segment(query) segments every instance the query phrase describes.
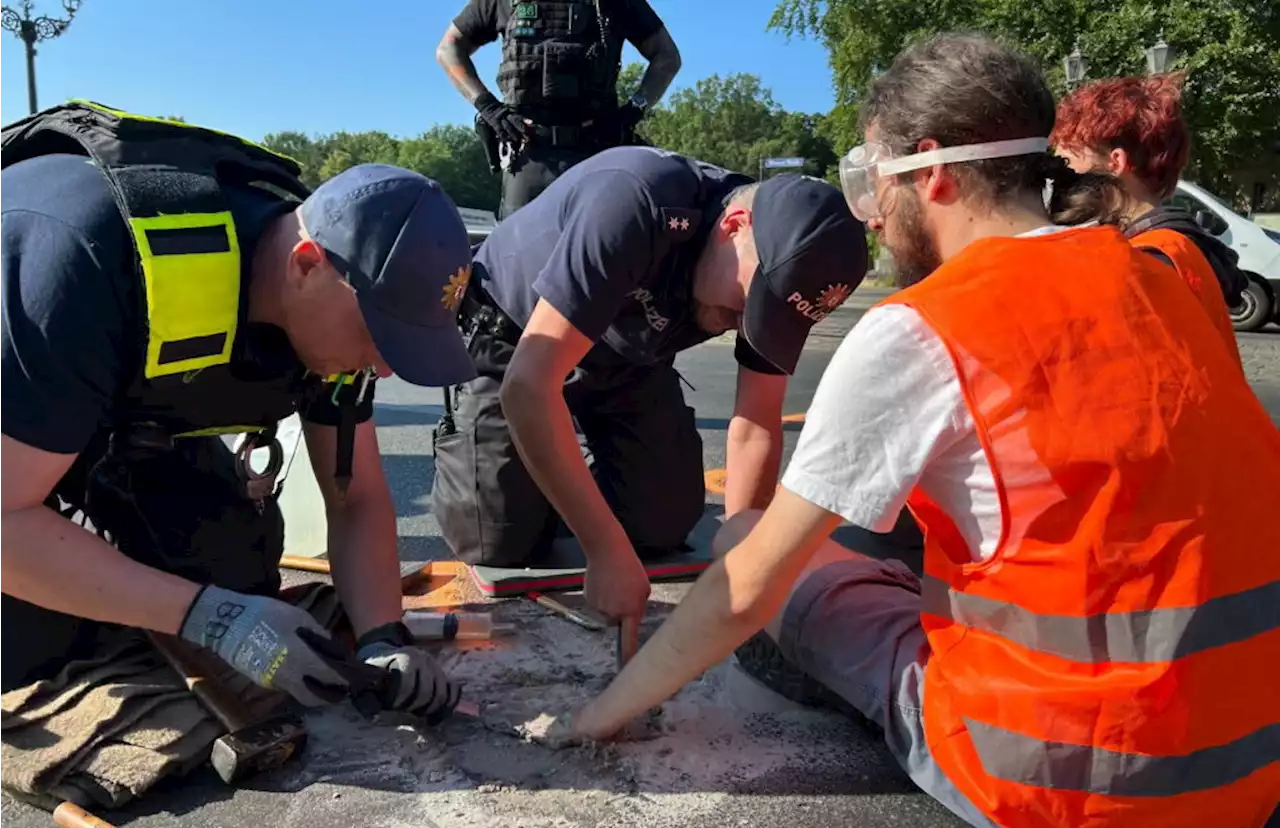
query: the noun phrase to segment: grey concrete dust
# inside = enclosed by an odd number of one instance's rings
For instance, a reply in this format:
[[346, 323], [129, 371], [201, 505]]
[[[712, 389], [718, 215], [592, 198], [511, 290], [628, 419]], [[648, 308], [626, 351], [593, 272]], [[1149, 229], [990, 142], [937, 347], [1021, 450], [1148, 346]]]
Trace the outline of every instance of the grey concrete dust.
[[[760, 801], [760, 813], [777, 812], [769, 803], [787, 796], [817, 824], [848, 824], [856, 812], [858, 825], [892, 824], [905, 812], [929, 817], [916, 825], [958, 825], [942, 808], [911, 786], [880, 743], [859, 725], [833, 714], [797, 707], [755, 684], [728, 659], [685, 687], [646, 726], [645, 739], [551, 749], [537, 741], [546, 718], [570, 712], [605, 686], [615, 671], [614, 636], [583, 630], [528, 601], [499, 604], [492, 611], [520, 628], [517, 637], [465, 647], [441, 646], [437, 654], [450, 673], [467, 682], [466, 698], [481, 705], [481, 717], [456, 716], [433, 729], [390, 715], [368, 722], [347, 704], [307, 715], [310, 743], [300, 760], [233, 793], [206, 776], [164, 786], [130, 808], [108, 815], [116, 825], [263, 825], [320, 828], [343, 825], [483, 828], [487, 826], [705, 826], [772, 824], [754, 820], [742, 800]], [[657, 586], [642, 636], [656, 629], [686, 586]], [[48, 816], [6, 802], [4, 822], [19, 826], [48, 824]], [[736, 815], [729, 823], [721, 821], [727, 808]], [[864, 818], [880, 812], [888, 822]]]

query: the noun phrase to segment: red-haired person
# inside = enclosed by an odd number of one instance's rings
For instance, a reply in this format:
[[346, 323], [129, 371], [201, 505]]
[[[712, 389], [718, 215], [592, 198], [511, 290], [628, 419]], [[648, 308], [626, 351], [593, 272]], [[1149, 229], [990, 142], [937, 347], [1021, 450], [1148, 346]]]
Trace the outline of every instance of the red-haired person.
[[1060, 101], [1051, 139], [1054, 148], [1079, 173], [1104, 171], [1119, 179], [1128, 198], [1121, 223], [1131, 242], [1172, 265], [1190, 286], [1233, 353], [1239, 358], [1228, 308], [1238, 304], [1247, 282], [1236, 265], [1236, 253], [1198, 224], [1192, 212], [1163, 202], [1172, 195], [1190, 154], [1190, 139], [1181, 104], [1182, 73], [1148, 77], [1107, 78], [1078, 88]]
[[1130, 241], [1172, 265], [1193, 290], [1238, 360], [1239, 354], [1227, 307], [1237, 305], [1247, 282], [1236, 266], [1237, 253], [1199, 225], [1191, 212], [1162, 202], [1172, 194], [1189, 157], [1190, 141], [1181, 106], [1182, 74], [1103, 79], [1076, 89], [1059, 102], [1051, 143], [1076, 172], [1106, 172], [1119, 179], [1129, 199], [1121, 223]]

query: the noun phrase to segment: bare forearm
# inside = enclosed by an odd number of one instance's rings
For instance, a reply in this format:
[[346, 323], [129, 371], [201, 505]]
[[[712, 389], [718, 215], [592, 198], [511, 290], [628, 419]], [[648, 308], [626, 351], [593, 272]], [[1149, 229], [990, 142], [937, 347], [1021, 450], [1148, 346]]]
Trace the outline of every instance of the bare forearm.
[[725, 513], [729, 516], [748, 509], [764, 510], [773, 498], [780, 474], [782, 451], [782, 436], [780, 427], [766, 428], [736, 416], [731, 421], [727, 432], [726, 449], [727, 466], [726, 470]]
[[474, 104], [478, 97], [488, 91], [479, 77], [475, 66], [464, 44], [457, 38], [447, 34], [437, 50], [437, 60], [447, 74], [452, 85], [470, 103]]
[[398, 620], [402, 615], [400, 585], [400, 576], [394, 508], [388, 498], [385, 504], [372, 503], [348, 506], [329, 515], [329, 554], [335, 586], [357, 636], [373, 628]]
[[41, 505], [3, 515], [3, 593], [44, 608], [92, 620], [177, 634], [200, 585], [133, 561], [105, 541]]
[[539, 388], [508, 386], [503, 393], [503, 405], [517, 449], [531, 476], [577, 537], [589, 559], [602, 550], [628, 547], [629, 543], [624, 531], [600, 491], [581, 453], [568, 408], [558, 387], [545, 391]]
[[579, 710], [573, 727], [578, 733], [596, 739], [614, 734], [635, 716], [667, 699], [687, 683], [718, 662], [780, 612], [809, 559], [839, 523], [839, 518], [783, 490], [749, 533], [708, 568], [662, 626], [600, 696]]

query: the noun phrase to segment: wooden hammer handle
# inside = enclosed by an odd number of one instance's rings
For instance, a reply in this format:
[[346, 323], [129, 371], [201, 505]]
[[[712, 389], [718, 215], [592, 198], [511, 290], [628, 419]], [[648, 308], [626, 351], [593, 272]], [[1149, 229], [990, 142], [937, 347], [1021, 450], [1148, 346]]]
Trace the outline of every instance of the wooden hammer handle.
[[331, 574], [330, 562], [324, 559], [285, 555], [279, 560], [279, 566], [283, 568], [326, 574]]
[[60, 804], [53, 812], [53, 820], [56, 825], [66, 828], [115, 828], [112, 824], [95, 816], [69, 801]]
[[214, 715], [229, 732], [237, 732], [252, 723], [242, 703], [228, 694], [210, 675], [211, 671], [207, 665], [200, 663], [203, 659], [200, 653], [183, 641], [172, 636], [147, 631], [147, 635], [151, 642], [207, 710]]

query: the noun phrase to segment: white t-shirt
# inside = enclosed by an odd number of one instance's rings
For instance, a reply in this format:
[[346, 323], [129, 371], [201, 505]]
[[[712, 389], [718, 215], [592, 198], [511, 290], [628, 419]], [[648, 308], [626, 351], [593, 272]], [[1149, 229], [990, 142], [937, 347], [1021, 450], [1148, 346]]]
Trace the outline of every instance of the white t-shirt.
[[[917, 485], [953, 520], [968, 544], [974, 562], [990, 559], [1000, 540], [1003, 516], [993, 474], [962, 393], [955, 367], [942, 340], [914, 310], [900, 304], [872, 308], [844, 338], [820, 380], [796, 448], [780, 483], [793, 493], [870, 531], [887, 532], [894, 526], [912, 489]], [[1040, 235], [1064, 228], [1046, 227], [1023, 235]]]

